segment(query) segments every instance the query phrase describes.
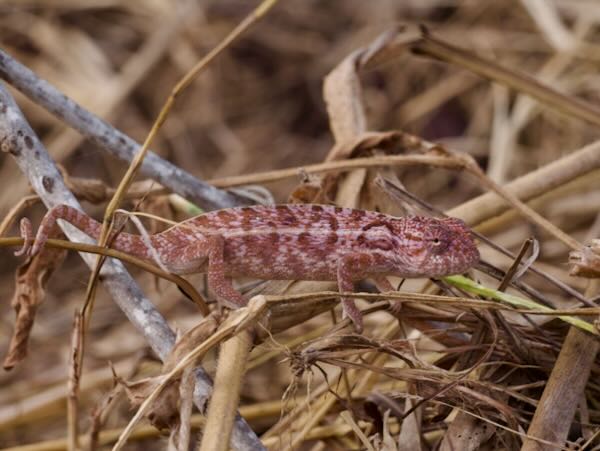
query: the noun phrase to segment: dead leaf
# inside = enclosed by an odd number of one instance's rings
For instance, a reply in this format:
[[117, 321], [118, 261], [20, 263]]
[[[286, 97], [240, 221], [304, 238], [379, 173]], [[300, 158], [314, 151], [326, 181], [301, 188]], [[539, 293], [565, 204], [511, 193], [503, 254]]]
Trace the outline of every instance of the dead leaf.
[[[170, 429], [178, 425], [179, 417], [179, 388], [180, 378], [173, 378], [164, 388], [149, 410], [147, 416], [151, 424], [159, 430]], [[129, 382], [119, 378], [116, 379], [117, 383], [123, 386], [132, 408], [136, 408], [143, 403], [146, 399], [162, 381], [163, 375], [146, 378], [133, 382]]]
[[27, 357], [27, 346], [37, 310], [45, 298], [45, 286], [50, 276], [61, 264], [68, 252], [63, 249], [45, 247], [39, 254], [28, 260], [16, 270], [16, 286], [11, 305], [16, 313], [15, 327], [8, 351], [3, 363], [3, 368], [8, 371]]
[[569, 255], [569, 261], [571, 265], [570, 275], [574, 276], [590, 278], [600, 278], [600, 239], [593, 239], [591, 245], [582, 247], [580, 251], [572, 251]]
[[[141, 405], [163, 380], [165, 374], [169, 373], [183, 357], [214, 333], [218, 325], [218, 319], [215, 313], [202, 319], [200, 323], [183, 335], [176, 343], [169, 356], [165, 361], [160, 375], [146, 378], [133, 382], [126, 381], [120, 377], [116, 377], [116, 382], [123, 386], [132, 408], [136, 408]], [[151, 424], [159, 430], [176, 428], [179, 424], [180, 390], [181, 376], [169, 381], [156, 399], [149, 408], [147, 416]]]
[[453, 421], [440, 446], [440, 451], [450, 451], [458, 449], [468, 451], [473, 451], [478, 449], [491, 438], [496, 430], [494, 426], [469, 415], [459, 413]]
[[332, 202], [327, 196], [327, 189], [323, 184], [323, 178], [316, 175], [305, 172], [301, 173], [302, 179], [301, 183], [295, 187], [288, 197], [288, 203], [312, 203], [327, 204]]
[[163, 364], [162, 372], [167, 373], [171, 371], [183, 357], [189, 353], [214, 333], [221, 322], [222, 318], [219, 317], [217, 312], [213, 312], [212, 314], [204, 318], [195, 326], [179, 338], [168, 357]]
[[[330, 151], [326, 161], [349, 157], [356, 151], [362, 148], [376, 149], [380, 145], [385, 147], [393, 144], [402, 135], [393, 133], [367, 133], [367, 123], [363, 103], [359, 74], [363, 69], [397, 57], [399, 52], [405, 52], [416, 39], [420, 39], [417, 34], [402, 29], [384, 33], [369, 45], [355, 51], [347, 57], [325, 78], [323, 92], [329, 117], [330, 126], [337, 145]], [[355, 208], [362, 204], [363, 198], [370, 198], [367, 170], [358, 169], [345, 174], [343, 183], [339, 184], [335, 201], [337, 205]], [[329, 174], [324, 177], [323, 186], [333, 190], [339, 178], [339, 174]]]
[[405, 134], [399, 131], [388, 131], [384, 132], [365, 132], [349, 140], [337, 143], [330, 151], [325, 161], [331, 161], [351, 158], [364, 155], [368, 150], [378, 149], [388, 151], [394, 151], [399, 148], [405, 148]]

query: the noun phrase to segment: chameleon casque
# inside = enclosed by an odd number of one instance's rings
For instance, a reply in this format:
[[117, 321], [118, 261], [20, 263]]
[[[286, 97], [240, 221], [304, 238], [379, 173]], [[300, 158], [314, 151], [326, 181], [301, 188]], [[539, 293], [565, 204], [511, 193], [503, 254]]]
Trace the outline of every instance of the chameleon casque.
[[[289, 205], [240, 207], [210, 212], [190, 219], [149, 237], [149, 244], [138, 235], [121, 232], [112, 242], [113, 248], [153, 262], [158, 257], [165, 268], [175, 274], [207, 273], [209, 286], [221, 303], [234, 309], [248, 302], [232, 285], [230, 277], [243, 276], [264, 279], [337, 281], [340, 292], [353, 292], [355, 281], [368, 278], [387, 289], [394, 289], [384, 276], [394, 276], [406, 278], [437, 277], [465, 272], [479, 261], [479, 253], [470, 230], [461, 220], [454, 218], [439, 219], [415, 216], [399, 218], [380, 213], [325, 205], [293, 204]], [[58, 234], [57, 219], [66, 221], [97, 240], [102, 225], [78, 209], [59, 204], [44, 216], [31, 248], [31, 237], [27, 237], [22, 251], [34, 255], [40, 251], [46, 240]], [[357, 330], [362, 330], [362, 315], [351, 298], [342, 298], [343, 311], [354, 323]]]

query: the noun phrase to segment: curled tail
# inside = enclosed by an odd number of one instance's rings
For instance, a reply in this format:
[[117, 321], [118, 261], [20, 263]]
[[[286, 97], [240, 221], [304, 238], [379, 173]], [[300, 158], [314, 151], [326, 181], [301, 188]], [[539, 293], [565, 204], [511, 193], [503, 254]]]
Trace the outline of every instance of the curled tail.
[[[31, 236], [26, 233], [28, 226], [23, 227], [23, 222], [28, 223], [28, 219], [22, 222], [22, 233], [25, 243], [23, 248], [19, 253], [27, 253], [32, 256], [38, 254], [48, 239], [58, 236], [61, 233], [57, 223], [58, 219], [64, 220], [94, 239], [98, 240], [102, 227], [100, 223], [78, 209], [65, 205], [58, 205], [49, 210], [44, 217], [37, 232], [33, 245], [29, 251], [31, 240]], [[126, 233], [120, 233], [115, 240], [112, 247], [143, 258], [147, 258], [146, 252], [139, 236], [133, 235]]]

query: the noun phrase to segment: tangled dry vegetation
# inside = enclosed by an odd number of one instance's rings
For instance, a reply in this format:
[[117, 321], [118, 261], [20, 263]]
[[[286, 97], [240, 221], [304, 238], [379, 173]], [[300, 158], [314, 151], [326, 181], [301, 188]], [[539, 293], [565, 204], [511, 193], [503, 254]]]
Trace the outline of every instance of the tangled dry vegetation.
[[[2, 264], [0, 341], [6, 371], [0, 373], [0, 447], [13, 450], [112, 449], [232, 449], [366, 449], [371, 450], [596, 449], [600, 443], [600, 403], [597, 314], [600, 235], [600, 117], [597, 67], [600, 62], [600, 6], [592, 0], [529, 0], [498, 2], [437, 0], [392, 2], [242, 1], [23, 1], [0, 1], [0, 111]], [[216, 309], [202, 275], [185, 280], [119, 253], [136, 281], [109, 258], [100, 277], [93, 277], [74, 251], [65, 257], [66, 240], [29, 262], [11, 256], [21, 241], [15, 225], [23, 215], [37, 221], [50, 205], [78, 202], [95, 218], [121, 207], [177, 222], [202, 210], [271, 202], [318, 202], [402, 214], [450, 215], [461, 218], [478, 233], [482, 262], [468, 274], [439, 280], [391, 280], [399, 290], [381, 295], [368, 280], [358, 284], [366, 329], [359, 335], [340, 316], [335, 283], [238, 280], [238, 285], [251, 299], [248, 307], [227, 314]], [[131, 164], [173, 89], [193, 69], [152, 141], [141, 171]], [[143, 223], [153, 233], [165, 225], [155, 218]], [[96, 246], [70, 245], [73, 250], [103, 252]], [[122, 180], [137, 174], [136, 182], [123, 191]], [[80, 253], [92, 269], [97, 257]]]

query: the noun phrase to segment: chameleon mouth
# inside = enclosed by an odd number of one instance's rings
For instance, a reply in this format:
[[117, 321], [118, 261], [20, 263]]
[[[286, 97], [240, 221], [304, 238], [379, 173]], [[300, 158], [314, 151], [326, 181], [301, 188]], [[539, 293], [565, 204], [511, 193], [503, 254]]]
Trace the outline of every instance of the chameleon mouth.
[[461, 274], [466, 272], [474, 266], [480, 261], [480, 254], [478, 249], [474, 240], [470, 239], [469, 242], [464, 242], [467, 240], [460, 240], [460, 242], [451, 247], [453, 256], [446, 263], [446, 267], [444, 267], [443, 259], [439, 266], [440, 268], [438, 277], [457, 274]]
[[470, 246], [464, 246], [468, 248], [466, 249], [463, 248], [463, 255], [465, 256], [462, 270], [458, 271], [459, 273], [464, 272], [471, 268], [475, 265], [480, 261], [480, 254], [476, 244], [474, 240], [471, 240]]

